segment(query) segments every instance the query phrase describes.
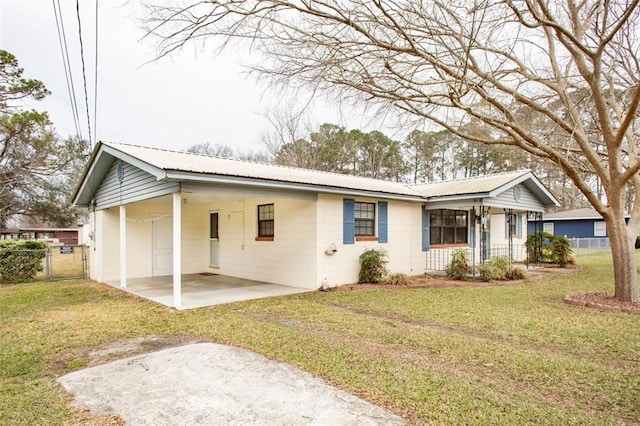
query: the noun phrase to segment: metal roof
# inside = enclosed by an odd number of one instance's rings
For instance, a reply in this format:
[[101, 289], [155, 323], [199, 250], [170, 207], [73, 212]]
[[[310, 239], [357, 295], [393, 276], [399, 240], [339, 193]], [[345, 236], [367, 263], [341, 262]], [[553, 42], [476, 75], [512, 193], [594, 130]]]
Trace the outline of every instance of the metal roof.
[[476, 177], [423, 184], [414, 186], [414, 187], [429, 197], [433, 197], [459, 195], [484, 194], [488, 194], [528, 174], [532, 174], [527, 169], [521, 171], [502, 173]]
[[[292, 183], [296, 183], [381, 192], [419, 197], [420, 193], [403, 183], [318, 171], [292, 167], [205, 156], [191, 153], [115, 143], [104, 143], [104, 145], [111, 147], [138, 159], [167, 173], [167, 178], [177, 177], [177, 173], [171, 172], [184, 172], [196, 174], [226, 176], [267, 180]], [[182, 179], [188, 177], [181, 174]]]
[[99, 142], [93, 152], [72, 197], [74, 204], [84, 206], [88, 205], [110, 166], [118, 158], [144, 170], [153, 175], [159, 180], [171, 180], [183, 182], [223, 182], [237, 184], [267, 186], [300, 190], [310, 190], [322, 192], [335, 192], [366, 195], [377, 194], [410, 201], [423, 202], [438, 197], [466, 198], [465, 196], [474, 195], [491, 197], [511, 186], [523, 182], [532, 189], [545, 205], [557, 205], [557, 201], [529, 170], [419, 185], [412, 185], [396, 182], [283, 166], [212, 157], [178, 151], [111, 142]]
[[508, 172], [462, 179], [430, 183], [415, 186], [413, 187], [425, 195], [429, 201], [475, 197], [494, 197], [512, 187], [519, 184], [526, 186], [541, 201], [544, 206], [551, 207], [555, 207], [559, 206], [558, 200], [554, 197], [531, 171], [527, 170], [519, 170], [521, 171]]
[[598, 219], [603, 220], [602, 215], [592, 208], [583, 208], [579, 209], [571, 210], [548, 214], [544, 215], [543, 219], [544, 221], [553, 220], [583, 220]]

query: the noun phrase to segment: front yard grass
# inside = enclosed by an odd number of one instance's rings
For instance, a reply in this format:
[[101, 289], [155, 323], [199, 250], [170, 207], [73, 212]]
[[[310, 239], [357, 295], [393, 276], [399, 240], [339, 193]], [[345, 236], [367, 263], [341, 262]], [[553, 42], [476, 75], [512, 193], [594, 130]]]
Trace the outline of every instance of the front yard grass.
[[109, 359], [91, 353], [121, 340], [155, 336], [168, 341], [210, 341], [244, 347], [296, 366], [406, 418], [412, 424], [637, 424], [640, 420], [640, 315], [617, 312], [604, 312], [562, 303], [565, 294], [612, 290], [612, 271], [609, 253], [578, 257], [582, 270], [575, 274], [552, 275], [541, 281], [505, 286], [427, 289], [384, 289], [302, 294], [178, 312], [89, 281], [26, 284], [0, 287], [0, 424], [74, 424], [87, 421], [87, 414], [69, 405], [70, 399], [54, 381], [58, 376]]

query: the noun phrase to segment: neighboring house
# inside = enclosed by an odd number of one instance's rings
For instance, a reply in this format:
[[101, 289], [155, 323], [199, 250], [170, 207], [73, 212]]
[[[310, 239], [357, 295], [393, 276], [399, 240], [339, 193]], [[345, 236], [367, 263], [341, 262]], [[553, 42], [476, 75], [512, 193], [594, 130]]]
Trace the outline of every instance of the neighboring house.
[[558, 206], [558, 202], [530, 171], [521, 171], [455, 181], [412, 186], [400, 183], [273, 165], [259, 164], [145, 147], [112, 143], [97, 143], [73, 196], [73, 203], [90, 209], [91, 277], [99, 282], [118, 281], [124, 286], [129, 278], [173, 275], [174, 305], [181, 306], [181, 274], [212, 272], [231, 276], [316, 290], [325, 278], [332, 284], [356, 282], [359, 268], [358, 257], [366, 248], [381, 247], [388, 251], [390, 271], [415, 275], [424, 273], [430, 257], [441, 257], [453, 247], [471, 248], [480, 260], [495, 245], [512, 248], [526, 239], [526, 217], [533, 212], [540, 214], [547, 207]]
[[533, 221], [529, 221], [529, 225], [528, 232], [535, 232], [535, 230], [540, 230], [555, 235], [564, 236], [571, 239], [582, 238], [604, 238], [608, 237], [606, 226], [603, 218], [595, 209], [589, 208], [578, 209], [554, 213], [544, 215], [541, 220]]
[[74, 245], [83, 244], [80, 236], [81, 232], [79, 228], [15, 228], [11, 229], [0, 230], [0, 239], [21, 239], [44, 240], [56, 245]]

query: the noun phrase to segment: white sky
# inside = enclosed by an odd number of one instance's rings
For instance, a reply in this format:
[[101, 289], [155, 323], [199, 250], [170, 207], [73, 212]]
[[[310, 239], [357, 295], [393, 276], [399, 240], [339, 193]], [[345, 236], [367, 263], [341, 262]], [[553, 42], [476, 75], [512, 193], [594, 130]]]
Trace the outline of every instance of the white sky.
[[[226, 52], [224, 57], [213, 58], [213, 49], [197, 52], [188, 49], [170, 58], [142, 66], [154, 57], [155, 47], [152, 40], [138, 41], [143, 33], [133, 18], [142, 14], [142, 4], [135, 0], [100, 0], [99, 5], [99, 21], [97, 139], [182, 150], [196, 143], [210, 142], [231, 146], [244, 152], [265, 150], [259, 136], [269, 129], [269, 124], [261, 115], [267, 108], [276, 106], [279, 98], [242, 73], [242, 68], [238, 63], [242, 58], [243, 52]], [[44, 100], [29, 106], [48, 112], [59, 134], [64, 137], [75, 133], [72, 112], [67, 90], [52, 1], [46, 0], [0, 0], [0, 48], [14, 54], [25, 71], [23, 76], [41, 80], [52, 93]], [[75, 0], [60, 0], [70, 56], [83, 136], [87, 138], [87, 122], [82, 81]], [[95, 53], [95, 1], [83, 0], [80, 5], [92, 129], [93, 129]], [[325, 122], [341, 124], [350, 129], [372, 130], [366, 120], [351, 112], [342, 116], [337, 107], [333, 108], [317, 101], [319, 105], [311, 109], [310, 121], [314, 128]], [[387, 130], [389, 136], [399, 138]], [[346, 124], [344, 116], [350, 117]]]

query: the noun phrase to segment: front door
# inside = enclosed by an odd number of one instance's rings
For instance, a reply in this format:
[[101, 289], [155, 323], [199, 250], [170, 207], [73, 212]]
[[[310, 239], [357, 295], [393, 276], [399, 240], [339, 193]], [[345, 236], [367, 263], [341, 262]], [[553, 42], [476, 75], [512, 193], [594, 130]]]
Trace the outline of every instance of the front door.
[[211, 212], [210, 215], [210, 267], [218, 267], [219, 265], [220, 242], [219, 239], [219, 212]]
[[168, 215], [156, 215], [152, 217], [152, 243], [153, 247], [152, 264], [152, 276], [164, 276], [173, 274], [173, 225], [172, 216]]

